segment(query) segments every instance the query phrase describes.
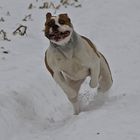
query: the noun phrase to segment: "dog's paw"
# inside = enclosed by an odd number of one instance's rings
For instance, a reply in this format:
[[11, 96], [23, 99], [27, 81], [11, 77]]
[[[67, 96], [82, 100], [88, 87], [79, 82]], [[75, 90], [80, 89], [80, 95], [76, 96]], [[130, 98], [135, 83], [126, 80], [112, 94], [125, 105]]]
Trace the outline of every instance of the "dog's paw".
[[73, 104], [74, 114], [75, 115], [79, 115], [80, 111], [80, 105], [78, 100], [77, 102], [73, 103], [71, 104]]
[[91, 88], [96, 88], [98, 85], [98, 81], [96, 80], [90, 80], [90, 83], [89, 84]]

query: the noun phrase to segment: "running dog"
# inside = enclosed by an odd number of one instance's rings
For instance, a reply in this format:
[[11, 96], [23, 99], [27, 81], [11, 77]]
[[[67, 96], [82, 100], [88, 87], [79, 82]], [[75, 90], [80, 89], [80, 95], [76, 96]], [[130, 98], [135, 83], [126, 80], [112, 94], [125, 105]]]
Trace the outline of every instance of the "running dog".
[[60, 14], [57, 16], [52, 16], [52, 14], [47, 12], [46, 17], [45, 28], [44, 32], [46, 37], [50, 40], [50, 45], [48, 49], [46, 50], [45, 55], [45, 63], [48, 70], [51, 74], [53, 78], [63, 90], [66, 94], [69, 100], [72, 104], [74, 109], [74, 114], [79, 114], [80, 112], [80, 107], [78, 99], [78, 93], [80, 89], [81, 84], [83, 83], [87, 76], [90, 76], [90, 82], [89, 84], [91, 88], [96, 88], [100, 92], [105, 92], [111, 88], [113, 82], [111, 72], [107, 61], [103, 55], [98, 51], [93, 43], [86, 37], [82, 36], [75, 32], [74, 28], [68, 15], [64, 13], [65, 14]]

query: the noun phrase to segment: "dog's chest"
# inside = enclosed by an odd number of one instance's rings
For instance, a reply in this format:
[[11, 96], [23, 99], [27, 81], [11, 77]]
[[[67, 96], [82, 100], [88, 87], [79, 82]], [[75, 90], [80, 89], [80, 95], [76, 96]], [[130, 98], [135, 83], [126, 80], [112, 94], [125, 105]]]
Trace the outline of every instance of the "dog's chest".
[[56, 64], [58, 67], [65, 75], [66, 76], [72, 79], [73, 80], [77, 80], [85, 78], [86, 75], [87, 77], [88, 73], [88, 68], [86, 67], [85, 66], [81, 59], [77, 57], [73, 56], [73, 57], [66, 58], [66, 56], [62, 55], [64, 54], [58, 53], [56, 55], [55, 53], [55, 58]]

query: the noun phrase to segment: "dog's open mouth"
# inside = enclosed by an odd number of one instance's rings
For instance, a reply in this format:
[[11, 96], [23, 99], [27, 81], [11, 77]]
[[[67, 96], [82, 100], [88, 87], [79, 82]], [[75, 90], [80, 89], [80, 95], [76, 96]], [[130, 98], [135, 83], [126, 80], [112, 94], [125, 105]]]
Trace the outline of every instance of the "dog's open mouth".
[[70, 31], [61, 32], [57, 31], [58, 32], [54, 32], [48, 35], [48, 38], [51, 40], [53, 40], [57, 42], [64, 39], [70, 35]]

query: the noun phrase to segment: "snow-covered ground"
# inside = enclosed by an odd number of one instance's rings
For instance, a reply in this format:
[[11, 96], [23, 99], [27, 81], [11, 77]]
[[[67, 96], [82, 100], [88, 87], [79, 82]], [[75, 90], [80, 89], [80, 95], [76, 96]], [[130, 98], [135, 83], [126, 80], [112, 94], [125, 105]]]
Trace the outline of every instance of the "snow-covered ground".
[[[0, 0], [0, 19], [2, 16], [6, 22], [0, 22], [0, 30], [3, 29], [7, 32], [7, 37], [12, 41], [4, 41], [0, 39], [0, 140], [94, 140], [140, 140], [140, 54], [140, 0], [81, 0], [82, 7], [78, 8], [70, 7], [66, 8], [62, 7], [57, 13], [67, 12], [71, 18], [74, 27], [77, 32], [90, 38], [96, 45], [99, 50], [103, 52], [109, 62], [112, 72], [114, 83], [110, 93], [104, 97], [98, 97], [93, 89], [90, 89], [88, 85], [88, 78], [83, 85], [79, 97], [83, 111], [80, 115], [76, 116], [72, 115], [72, 107], [65, 95], [59, 87], [53, 80], [50, 75], [46, 70], [44, 63], [44, 54], [50, 42], [44, 37], [43, 31], [46, 11], [38, 8], [44, 1], [26, 0], [22, 1], [12, 0]], [[17, 35], [15, 36], [11, 33], [21, 24], [25, 25], [28, 27], [26, 36], [21, 36]], [[22, 20], [28, 14], [32, 14], [32, 20], [22, 21]], [[34, 8], [29, 10], [28, 7], [32, 1]], [[11, 14], [6, 15], [8, 10]], [[49, 11], [55, 12], [51, 8]], [[8, 54], [4, 52], [8, 50]]]

